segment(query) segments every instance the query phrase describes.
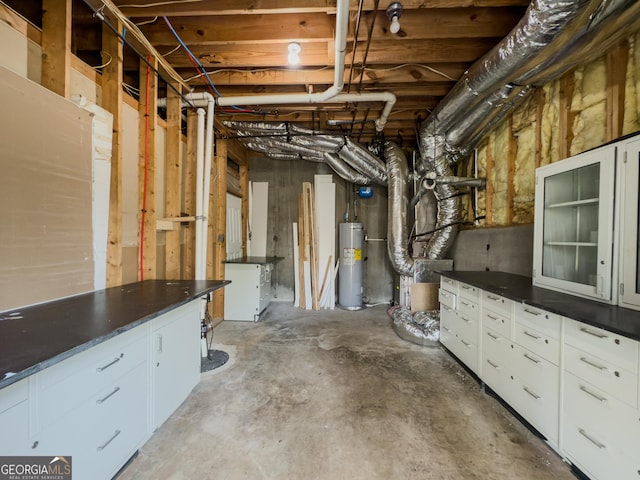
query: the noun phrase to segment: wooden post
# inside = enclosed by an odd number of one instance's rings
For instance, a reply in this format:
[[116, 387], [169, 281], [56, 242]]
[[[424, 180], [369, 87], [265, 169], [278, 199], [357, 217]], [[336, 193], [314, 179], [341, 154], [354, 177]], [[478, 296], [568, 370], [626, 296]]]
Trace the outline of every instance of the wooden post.
[[[165, 172], [165, 217], [181, 217], [182, 154], [181, 149], [181, 97], [173, 88], [167, 88], [167, 118]], [[179, 226], [177, 229], [165, 232], [165, 266], [166, 270], [165, 277], [169, 279], [178, 279], [182, 278], [181, 265], [181, 231]], [[173, 86], [176, 90], [181, 91], [180, 83], [173, 82]]]
[[613, 140], [623, 135], [625, 92], [626, 80], [629, 46], [628, 41], [624, 41], [616, 47], [608, 52], [606, 57], [607, 63], [607, 122], [606, 129], [607, 141]]
[[42, 22], [42, 73], [41, 84], [50, 90], [66, 98], [70, 97], [71, 46], [72, 0], [42, 0], [43, 13]]
[[507, 213], [506, 218], [509, 225], [513, 223], [514, 209], [515, 187], [514, 180], [515, 182], [515, 161], [516, 159], [518, 146], [513, 135], [513, 118], [512, 115], [509, 119], [509, 147], [507, 179]]
[[485, 225], [493, 225], [493, 218], [492, 211], [493, 205], [494, 185], [492, 181], [492, 176], [494, 169], [494, 162], [491, 144], [491, 137], [488, 138], [486, 150], [486, 164], [485, 168], [487, 180], [485, 192]]
[[574, 115], [571, 108], [575, 82], [573, 71], [563, 76], [560, 80], [559, 119], [559, 143], [558, 147], [559, 153], [559, 159], [570, 157], [571, 145], [573, 138], [573, 121]]
[[[140, 80], [140, 97], [138, 106], [139, 114], [139, 136], [138, 143], [139, 147], [138, 178], [139, 212], [138, 221], [139, 227], [138, 232], [139, 258], [138, 279], [156, 279], [156, 244], [156, 194], [155, 190], [157, 165], [156, 132], [157, 90], [157, 77], [154, 71], [141, 60], [139, 64]], [[155, 68], [157, 63], [151, 60]]]
[[249, 173], [248, 166], [245, 164], [239, 166], [239, 183], [241, 194], [241, 217], [242, 239], [242, 255], [246, 257], [247, 251], [247, 242], [249, 215]]
[[542, 134], [543, 112], [546, 101], [546, 96], [542, 87], [538, 87], [536, 93], [536, 116], [535, 139], [536, 143], [535, 148], [535, 167], [537, 168], [541, 166], [542, 162]]
[[[196, 161], [197, 139], [197, 121], [198, 117], [194, 109], [189, 109], [187, 116], [187, 148], [185, 166], [185, 212], [190, 216], [196, 216], [195, 198], [196, 194]], [[184, 279], [195, 279], [195, 222], [190, 222], [186, 227], [184, 273]]]
[[[226, 183], [227, 155], [227, 141], [224, 139], [216, 139], [215, 169], [212, 176], [215, 179], [211, 190], [212, 194], [213, 206], [210, 211], [209, 219], [209, 225], [211, 230], [210, 242], [213, 246], [213, 254], [208, 262], [211, 266], [211, 277], [208, 273], [207, 278], [218, 279], [224, 279], [224, 263], [226, 259], [226, 199], [227, 187]], [[213, 309], [212, 316], [215, 318], [224, 318], [224, 289], [219, 289], [214, 294]]]
[[[118, 286], [122, 284], [122, 163], [123, 151], [121, 134], [122, 130], [122, 115], [123, 93], [122, 85], [123, 73], [123, 48], [122, 43], [107, 27], [103, 27], [102, 36], [102, 50], [111, 56], [112, 60], [109, 64], [103, 68], [102, 81], [102, 106], [113, 115], [113, 127], [111, 169], [109, 219], [107, 253], [107, 287]], [[122, 33], [122, 27], [119, 22], [115, 27]]]

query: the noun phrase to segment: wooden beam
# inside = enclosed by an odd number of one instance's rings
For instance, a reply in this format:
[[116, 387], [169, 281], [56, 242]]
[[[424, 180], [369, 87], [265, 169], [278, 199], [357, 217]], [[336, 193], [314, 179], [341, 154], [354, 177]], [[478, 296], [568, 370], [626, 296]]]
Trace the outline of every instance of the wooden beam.
[[[165, 217], [181, 216], [182, 180], [181, 117], [181, 95], [171, 88], [167, 88], [167, 118], [165, 170]], [[165, 233], [165, 263], [167, 279], [178, 279], [182, 278], [181, 265], [181, 231], [177, 230]], [[179, 83], [173, 81], [173, 87], [181, 93], [181, 87]]]
[[[195, 109], [188, 109], [187, 118], [187, 147], [185, 165], [185, 212], [189, 215], [196, 215], [196, 162], [197, 140], [197, 125], [198, 117]], [[185, 243], [184, 279], [195, 279], [195, 223], [189, 223], [186, 228]]]
[[485, 172], [487, 180], [485, 192], [485, 224], [489, 226], [493, 224], [493, 206], [494, 184], [493, 179], [495, 179], [495, 166], [492, 149], [492, 136], [487, 140], [486, 153], [486, 159]]
[[249, 170], [247, 165], [239, 165], [239, 182], [241, 194], [241, 208], [242, 242], [242, 254], [247, 255], [247, 242], [249, 215]]
[[560, 78], [559, 106], [558, 145], [559, 159], [563, 159], [569, 157], [571, 153], [571, 145], [573, 138], [573, 124], [574, 114], [571, 109], [572, 102], [575, 84], [574, 72], [572, 71]]
[[623, 133], [624, 115], [627, 66], [629, 54], [629, 43], [625, 40], [608, 52], [606, 56], [607, 68], [607, 87], [606, 91], [607, 95], [606, 103], [607, 107], [607, 123], [606, 128], [607, 142], [620, 137]]
[[71, 43], [72, 13], [72, 0], [43, 0], [42, 35], [42, 71], [41, 84], [50, 90], [66, 98], [70, 97]]
[[[122, 141], [123, 117], [122, 113], [123, 97], [122, 81], [123, 77], [123, 68], [122, 64], [123, 52], [122, 44], [106, 26], [103, 30], [103, 51], [107, 52], [112, 57], [112, 61], [103, 69], [102, 80], [102, 106], [113, 115], [113, 128], [111, 168], [109, 218], [107, 256], [107, 287], [118, 286], [122, 284], [122, 168], [123, 148]], [[115, 27], [122, 31], [122, 26], [119, 24]]]
[[[224, 279], [224, 263], [226, 259], [226, 196], [227, 188], [226, 183], [227, 153], [227, 140], [217, 138], [215, 144], [215, 163], [212, 177], [214, 181], [211, 189], [212, 205], [209, 216], [210, 240], [209, 244], [213, 246], [213, 255], [208, 257], [207, 279]], [[224, 317], [224, 289], [219, 289], [214, 294], [212, 317], [217, 318]]]
[[[156, 143], [157, 131], [156, 127], [157, 95], [157, 80], [156, 75], [146, 63], [140, 61], [139, 71], [140, 79], [140, 100], [138, 104], [139, 131], [138, 146], [139, 157], [138, 166], [138, 199], [139, 213], [138, 219], [139, 227], [138, 233], [139, 259], [138, 280], [155, 279], [156, 275], [157, 258], [156, 249], [157, 242], [156, 221], [156, 190], [157, 154]], [[165, 211], [165, 217], [172, 216]]]

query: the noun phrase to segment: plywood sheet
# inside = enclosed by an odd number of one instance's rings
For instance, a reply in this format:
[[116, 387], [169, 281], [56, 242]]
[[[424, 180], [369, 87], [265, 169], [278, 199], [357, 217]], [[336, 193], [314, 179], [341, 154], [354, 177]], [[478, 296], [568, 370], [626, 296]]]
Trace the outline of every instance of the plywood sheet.
[[250, 227], [251, 239], [249, 245], [248, 255], [253, 256], [266, 256], [268, 215], [268, 182], [251, 182], [251, 210]]
[[92, 134], [91, 115], [70, 102], [0, 66], [0, 103], [3, 107], [3, 113], [0, 117], [0, 167], [2, 171], [0, 180], [0, 311], [93, 290], [94, 276], [92, 225]]

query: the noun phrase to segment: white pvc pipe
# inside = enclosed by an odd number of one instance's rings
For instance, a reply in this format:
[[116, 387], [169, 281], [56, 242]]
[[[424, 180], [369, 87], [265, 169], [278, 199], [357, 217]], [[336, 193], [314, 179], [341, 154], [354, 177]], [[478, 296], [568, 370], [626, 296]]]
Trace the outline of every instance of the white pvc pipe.
[[201, 244], [202, 251], [200, 260], [203, 271], [203, 279], [206, 279], [207, 256], [208, 244], [208, 231], [209, 201], [211, 177], [211, 173], [213, 146], [214, 105], [215, 105], [214, 99], [210, 94], [207, 103], [205, 143], [204, 165], [203, 180], [204, 184], [203, 187], [202, 206], [203, 224]]
[[206, 268], [203, 273], [202, 262], [202, 231], [203, 223], [202, 219], [203, 193], [204, 159], [204, 141], [205, 111], [201, 108], [197, 108], [197, 133], [196, 156], [196, 200], [195, 241], [195, 280], [205, 280]]

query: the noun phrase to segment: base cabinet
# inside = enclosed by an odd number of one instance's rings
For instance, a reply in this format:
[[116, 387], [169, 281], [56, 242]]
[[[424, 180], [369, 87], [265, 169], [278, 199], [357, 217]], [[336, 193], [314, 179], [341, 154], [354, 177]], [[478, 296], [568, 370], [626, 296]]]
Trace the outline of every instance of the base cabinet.
[[200, 300], [188, 303], [47, 368], [1, 390], [0, 396], [0, 451], [4, 455], [29, 456], [63, 456], [72, 458], [72, 475], [75, 480], [112, 479], [137, 450], [184, 400], [200, 379]]
[[[551, 447], [593, 480], [640, 480], [640, 342], [484, 291], [478, 293], [479, 313], [477, 325], [481, 334], [478, 341], [479, 363], [476, 367], [474, 355], [466, 357], [459, 340], [469, 334], [469, 323], [461, 321], [462, 282], [454, 283], [449, 279], [441, 284], [441, 342], [462, 362], [479, 375], [481, 381], [495, 392], [544, 437]], [[469, 313], [469, 305], [464, 312]]]

